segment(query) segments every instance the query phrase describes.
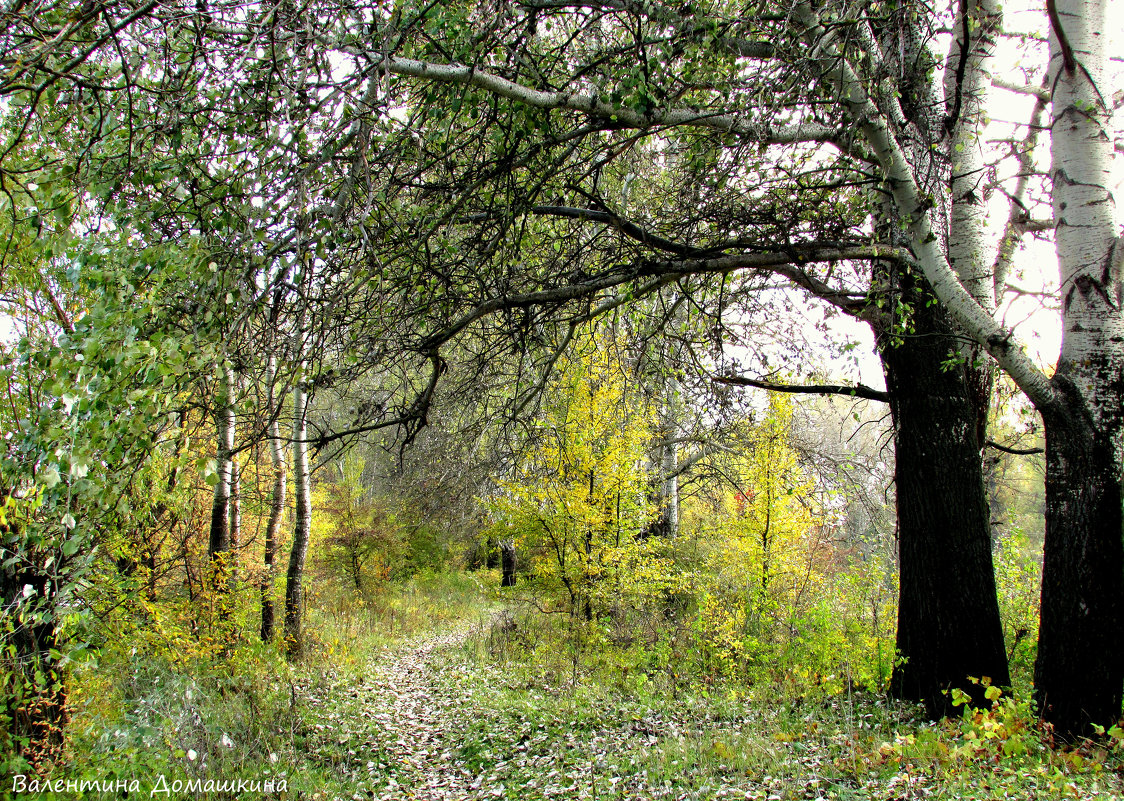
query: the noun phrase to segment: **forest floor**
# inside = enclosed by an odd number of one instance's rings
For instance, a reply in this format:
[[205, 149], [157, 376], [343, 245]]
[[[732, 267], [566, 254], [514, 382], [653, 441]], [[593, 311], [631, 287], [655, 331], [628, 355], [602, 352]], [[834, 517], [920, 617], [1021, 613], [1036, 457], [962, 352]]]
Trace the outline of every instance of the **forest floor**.
[[438, 673], [449, 652], [462, 648], [473, 626], [466, 620], [439, 630], [413, 636], [388, 651], [375, 656], [359, 674], [359, 680], [346, 695], [344, 709], [340, 709], [337, 696], [328, 700], [310, 699], [312, 708], [321, 708], [327, 722], [314, 727], [350, 747], [340, 769], [357, 779], [377, 775], [386, 777], [379, 794], [382, 798], [459, 799], [481, 797], [482, 783], [457, 760], [459, 743], [458, 728], [466, 712], [464, 699], [450, 692], [449, 681], [441, 681]]
[[[1124, 798], [1124, 783], [1102, 754], [1055, 752], [1005, 732], [999, 715], [972, 725], [927, 723], [913, 717], [913, 711], [875, 698], [840, 698], [764, 704], [698, 687], [627, 692], [502, 659], [484, 655], [508, 619], [498, 616], [454, 623], [409, 638], [381, 652], [322, 697], [308, 699], [322, 758], [331, 755], [336, 788], [353, 788], [352, 798], [413, 799], [710, 799], [941, 799], [1041, 798], [1114, 799]], [[1031, 743], [1025, 753], [1004, 754], [1008, 742]], [[309, 798], [348, 798], [335, 792], [311, 792]], [[997, 729], [1001, 739], [967, 731]]]
[[[1037, 724], [1024, 697], [1002, 695], [992, 709], [936, 724], [922, 719], [917, 710], [868, 693], [829, 694], [823, 687], [724, 680], [690, 668], [680, 654], [654, 653], [639, 634], [631, 646], [604, 627], [541, 611], [526, 599], [495, 593], [490, 577], [450, 574], [404, 583], [357, 603], [348, 595], [313, 608], [310, 648], [303, 662], [287, 664], [278, 651], [244, 637], [232, 652], [190, 657], [140, 638], [137, 647], [104, 651], [74, 675], [72, 743], [55, 779], [138, 780], [144, 790], [160, 779], [221, 784], [243, 779], [286, 788], [247, 795], [221, 791], [164, 797], [287, 799], [293, 801], [527, 799], [746, 799], [750, 801], [905, 801], [909, 799], [1124, 799], [1124, 739], [1056, 748]], [[119, 797], [93, 793], [38, 794], [43, 799]]]

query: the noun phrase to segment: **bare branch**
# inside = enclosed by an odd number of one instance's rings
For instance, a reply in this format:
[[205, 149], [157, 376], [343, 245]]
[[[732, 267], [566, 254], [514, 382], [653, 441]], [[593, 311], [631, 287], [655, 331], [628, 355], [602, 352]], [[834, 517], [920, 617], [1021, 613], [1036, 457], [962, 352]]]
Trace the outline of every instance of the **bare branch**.
[[1047, 86], [1034, 86], [1022, 84], [1007, 80], [999, 76], [992, 76], [991, 83], [994, 86], [1011, 92], [1035, 97], [1044, 103], [1050, 102], [1051, 96], [1051, 92]]
[[799, 385], [779, 384], [750, 378], [743, 376], [728, 375], [711, 377], [713, 382], [737, 386], [746, 386], [778, 392], [801, 394], [834, 395], [840, 395], [859, 398], [881, 402], [889, 402], [890, 396], [888, 392], [878, 390], [862, 384], [850, 385]]
[[1015, 448], [1003, 445], [992, 440], [988, 439], [985, 444], [986, 446], [1002, 452], [1014, 455], [1032, 455], [1045, 453], [1045, 449], [1040, 447], [1026, 448]]

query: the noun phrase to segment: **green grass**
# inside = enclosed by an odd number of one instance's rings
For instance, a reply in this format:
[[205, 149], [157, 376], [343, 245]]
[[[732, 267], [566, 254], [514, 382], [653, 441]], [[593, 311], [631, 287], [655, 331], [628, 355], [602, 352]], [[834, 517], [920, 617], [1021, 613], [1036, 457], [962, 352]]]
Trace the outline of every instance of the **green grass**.
[[[252, 598], [243, 611], [243, 635], [221, 650], [201, 648], [190, 655], [153, 637], [108, 639], [98, 661], [78, 667], [71, 680], [72, 718], [65, 761], [50, 778], [94, 781], [139, 778], [145, 798], [159, 774], [170, 784], [175, 780], [285, 780], [291, 791], [313, 789], [327, 797], [349, 798], [364, 789], [350, 768], [357, 748], [363, 748], [364, 762], [377, 762], [382, 744], [368, 737], [370, 728], [355, 705], [353, 687], [369, 660], [398, 645], [405, 638], [461, 618], [480, 606], [485, 583], [498, 584], [498, 577], [451, 573], [422, 575], [401, 583], [385, 584], [360, 596], [346, 589], [313, 594], [306, 626], [306, 658], [296, 665], [286, 663], [277, 645], [263, 646], [254, 635]], [[101, 798], [117, 794], [61, 792], [41, 794], [42, 798]], [[9, 778], [0, 794], [13, 787]], [[378, 781], [384, 776], [372, 775], [364, 780]]]
[[684, 676], [670, 683], [661, 674], [646, 682], [609, 675], [603, 643], [594, 654], [565, 643], [565, 629], [536, 616], [529, 632], [505, 625], [503, 637], [486, 630], [460, 654], [450, 654], [439, 675], [471, 695], [458, 756], [472, 771], [505, 788], [507, 796], [525, 799], [568, 798], [728, 797], [772, 799], [1037, 798], [1119, 799], [1124, 796], [1124, 751], [1120, 743], [1054, 750], [1024, 701], [1000, 696], [994, 711], [936, 724], [924, 720], [916, 707], [894, 703], [872, 694], [783, 696], [770, 686], [747, 687]]
[[465, 644], [432, 653], [432, 701], [447, 711], [448, 770], [470, 772], [480, 796], [537, 799], [581, 798], [900, 799], [1116, 799], [1124, 797], [1124, 751], [1118, 742], [1053, 749], [1021, 698], [1000, 696], [995, 711], [936, 724], [922, 720], [917, 709], [859, 692], [832, 695], [819, 689], [746, 684], [686, 670], [676, 649], [661, 641], [650, 655], [636, 641], [616, 643], [564, 615], [500, 611], [495, 574], [429, 574], [359, 596], [339, 591], [313, 596], [307, 659], [295, 666], [248, 636], [218, 654], [179, 655], [148, 640], [103, 651], [100, 663], [81, 666], [72, 681], [73, 715], [68, 761], [51, 778], [99, 780], [165, 775], [166, 779], [286, 780], [291, 798], [405, 797], [417, 790], [418, 768], [403, 761], [372, 712], [371, 665], [402, 647], [408, 638], [467, 619], [475, 629]]

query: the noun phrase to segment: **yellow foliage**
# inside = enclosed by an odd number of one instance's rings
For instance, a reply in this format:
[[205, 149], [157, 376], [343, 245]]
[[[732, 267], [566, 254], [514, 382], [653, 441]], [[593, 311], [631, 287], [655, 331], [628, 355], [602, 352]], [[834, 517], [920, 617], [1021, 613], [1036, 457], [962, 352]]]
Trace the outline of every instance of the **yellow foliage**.
[[547, 393], [537, 437], [513, 477], [502, 483], [503, 495], [492, 502], [495, 536], [513, 539], [519, 551], [531, 557], [533, 570], [540, 580], [566, 588], [572, 611], [590, 614], [614, 592], [651, 591], [670, 572], [670, 563], [639, 536], [656, 512], [648, 497], [648, 478], [643, 468], [654, 425], [654, 414], [634, 389], [615, 342], [593, 336], [560, 361]]
[[822, 539], [824, 515], [817, 501], [815, 483], [800, 464], [790, 440], [792, 402], [787, 396], [772, 393], [764, 420], [744, 427], [741, 446], [715, 466], [728, 480], [683, 515], [703, 545], [706, 588], [701, 592], [698, 624], [700, 633], [725, 672], [732, 672], [740, 662], [757, 660], [764, 643], [777, 644], [793, 626], [793, 619], [817, 594], [824, 582], [824, 566], [830, 550]]

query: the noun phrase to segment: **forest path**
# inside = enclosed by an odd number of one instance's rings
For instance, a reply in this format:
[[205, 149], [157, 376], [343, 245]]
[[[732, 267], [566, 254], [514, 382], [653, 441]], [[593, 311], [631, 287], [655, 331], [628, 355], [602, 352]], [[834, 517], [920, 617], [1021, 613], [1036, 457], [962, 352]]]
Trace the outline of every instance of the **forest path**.
[[[596, 685], [571, 687], [563, 677], [555, 687], [522, 672], [515, 663], [479, 658], [474, 648], [495, 646], [496, 622], [511, 620], [491, 613], [474, 619], [455, 621], [407, 639], [369, 659], [360, 681], [347, 689], [343, 703], [323, 710], [324, 736], [338, 740], [348, 755], [337, 767], [354, 782], [354, 794], [318, 797], [432, 801], [478, 801], [501, 798], [553, 801], [560, 799], [781, 799], [787, 797], [826, 800], [819, 775], [824, 757], [820, 748], [786, 756], [787, 745], [754, 733], [761, 715], [741, 705], [677, 694], [662, 699], [607, 690]], [[798, 789], [773, 769], [786, 760], [800, 776]], [[487, 635], [485, 644], [471, 639]]]
[[466, 707], [467, 698], [456, 695], [446, 682], [437, 681], [438, 663], [447, 660], [449, 652], [462, 647], [475, 629], [479, 631], [480, 621], [462, 620], [447, 626], [411, 637], [392, 650], [374, 657], [369, 664], [367, 677], [362, 686], [362, 701], [373, 738], [381, 746], [376, 754], [356, 753], [359, 760], [367, 756], [366, 771], [370, 773], [386, 771], [392, 775], [378, 796], [386, 799], [407, 798], [420, 800], [493, 798], [504, 796], [504, 786], [481, 788], [481, 781], [461, 765], [456, 753], [461, 742], [458, 723], [472, 712]]

